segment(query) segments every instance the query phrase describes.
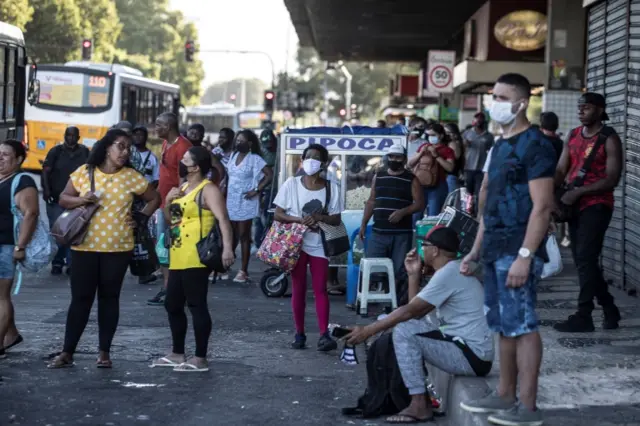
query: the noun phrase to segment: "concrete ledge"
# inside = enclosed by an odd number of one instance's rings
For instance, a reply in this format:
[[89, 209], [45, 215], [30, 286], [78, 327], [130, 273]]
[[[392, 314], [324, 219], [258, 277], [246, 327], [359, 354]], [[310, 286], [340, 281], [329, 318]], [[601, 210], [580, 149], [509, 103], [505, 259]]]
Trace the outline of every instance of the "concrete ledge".
[[485, 396], [490, 392], [490, 388], [485, 378], [459, 376], [452, 376], [432, 366], [428, 366], [429, 377], [436, 391], [443, 400], [443, 409], [446, 414], [443, 419], [445, 424], [451, 426], [488, 426], [487, 415], [476, 414], [470, 413], [460, 408], [460, 402], [480, 398]]

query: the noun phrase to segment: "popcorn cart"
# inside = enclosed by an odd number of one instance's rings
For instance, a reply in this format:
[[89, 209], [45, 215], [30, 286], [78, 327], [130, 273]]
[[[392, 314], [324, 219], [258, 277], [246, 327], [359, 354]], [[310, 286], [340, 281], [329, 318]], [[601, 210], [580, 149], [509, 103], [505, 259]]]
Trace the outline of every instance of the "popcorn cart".
[[[350, 237], [360, 228], [365, 205], [370, 196], [372, 180], [379, 167], [383, 164], [383, 158], [390, 147], [395, 144], [406, 146], [406, 130], [402, 125], [390, 128], [348, 127], [338, 128], [320, 127], [301, 129], [289, 129], [281, 134], [277, 171], [278, 187], [281, 187], [286, 180], [301, 173], [303, 150], [313, 143], [325, 146], [329, 152], [329, 164], [327, 172], [327, 179], [338, 183], [345, 210], [341, 216]], [[284, 295], [288, 282], [281, 271], [267, 271], [263, 277], [261, 287], [267, 296]], [[347, 253], [330, 259], [330, 266], [347, 268]], [[274, 282], [280, 283], [276, 292]], [[269, 295], [265, 288], [269, 288]]]

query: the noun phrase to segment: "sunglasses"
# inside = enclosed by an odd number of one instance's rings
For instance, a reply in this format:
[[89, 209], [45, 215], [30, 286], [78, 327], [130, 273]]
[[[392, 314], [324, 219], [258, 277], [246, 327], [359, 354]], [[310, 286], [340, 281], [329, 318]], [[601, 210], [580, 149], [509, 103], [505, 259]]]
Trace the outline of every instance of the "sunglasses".
[[121, 142], [115, 142], [113, 145], [121, 152], [129, 152], [131, 151], [131, 147], [128, 145]]

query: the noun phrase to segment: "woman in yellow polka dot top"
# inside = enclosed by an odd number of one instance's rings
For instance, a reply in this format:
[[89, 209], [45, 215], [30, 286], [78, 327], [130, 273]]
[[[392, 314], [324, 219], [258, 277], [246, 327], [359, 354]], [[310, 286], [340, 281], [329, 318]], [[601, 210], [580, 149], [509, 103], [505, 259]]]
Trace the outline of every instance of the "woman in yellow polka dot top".
[[[133, 228], [135, 224], [131, 216], [131, 207], [135, 195], [140, 197], [147, 203], [141, 213], [148, 217], [160, 206], [160, 196], [144, 177], [129, 165], [129, 156], [131, 148], [131, 140], [123, 130], [111, 129], [93, 147], [87, 163], [73, 172], [60, 198], [60, 205], [69, 210], [86, 204], [99, 203], [100, 207], [90, 221], [87, 235], [82, 243], [71, 247], [73, 267], [70, 282], [72, 296], [67, 318], [63, 351], [49, 365], [50, 369], [73, 366], [73, 355], [86, 325], [96, 293], [98, 298], [99, 355], [96, 367], [111, 368], [110, 349], [119, 319], [119, 299], [123, 281], [133, 250]], [[93, 176], [95, 191], [91, 191], [91, 172]]]

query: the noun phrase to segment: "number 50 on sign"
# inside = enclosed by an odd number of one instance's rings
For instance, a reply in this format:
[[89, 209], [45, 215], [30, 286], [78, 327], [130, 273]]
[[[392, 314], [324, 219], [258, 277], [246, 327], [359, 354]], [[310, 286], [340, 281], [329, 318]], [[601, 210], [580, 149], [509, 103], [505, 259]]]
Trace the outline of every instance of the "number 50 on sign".
[[449, 51], [429, 50], [427, 75], [428, 89], [429, 92], [445, 93], [453, 93], [453, 76], [455, 64], [455, 51]]

